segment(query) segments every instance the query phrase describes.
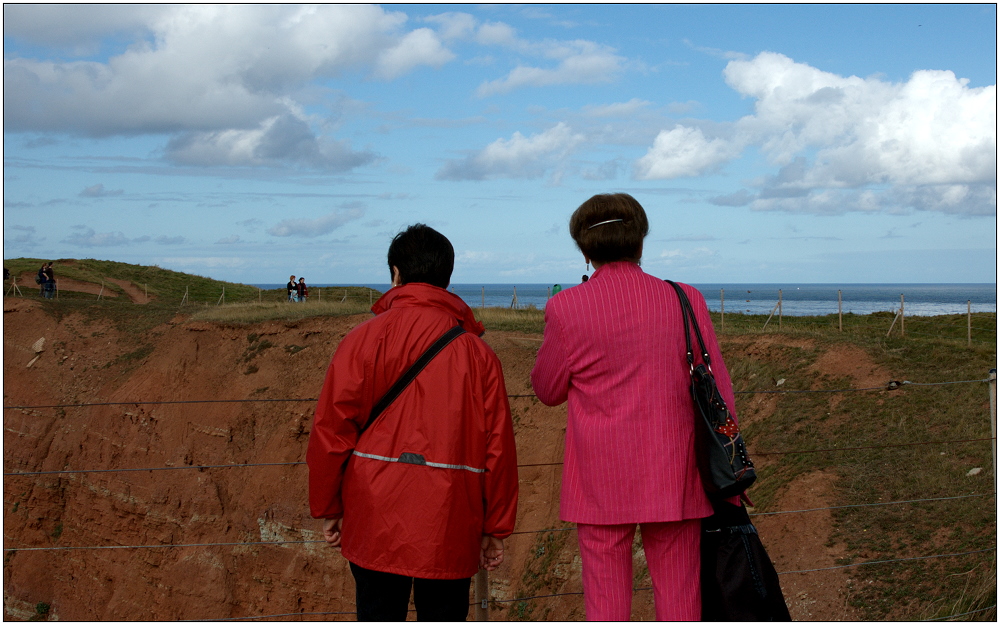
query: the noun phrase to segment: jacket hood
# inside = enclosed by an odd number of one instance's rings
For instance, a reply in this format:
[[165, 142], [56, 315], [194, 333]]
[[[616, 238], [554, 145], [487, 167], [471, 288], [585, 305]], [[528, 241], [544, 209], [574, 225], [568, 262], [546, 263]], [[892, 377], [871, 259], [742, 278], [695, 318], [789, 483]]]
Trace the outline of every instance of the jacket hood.
[[388, 291], [372, 306], [371, 311], [376, 315], [381, 314], [392, 308], [429, 306], [444, 309], [454, 317], [466, 331], [481, 337], [485, 332], [485, 327], [475, 319], [472, 309], [458, 296], [444, 289], [425, 283], [418, 283], [414, 282], [392, 288]]

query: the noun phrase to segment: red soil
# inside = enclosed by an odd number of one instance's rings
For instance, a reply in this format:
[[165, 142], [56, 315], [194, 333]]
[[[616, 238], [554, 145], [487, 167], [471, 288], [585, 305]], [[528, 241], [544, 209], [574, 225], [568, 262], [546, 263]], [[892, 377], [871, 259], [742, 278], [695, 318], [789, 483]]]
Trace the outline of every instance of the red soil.
[[[4, 547], [191, 545], [166, 548], [7, 552], [4, 561], [5, 620], [26, 620], [43, 601], [50, 606], [49, 620], [146, 620], [213, 619], [258, 615], [352, 612], [354, 584], [344, 559], [320, 542], [262, 546], [255, 541], [320, 541], [320, 523], [309, 517], [306, 492], [307, 468], [299, 463], [273, 466], [42, 475], [4, 478]], [[107, 324], [69, 315], [57, 322], [28, 299], [4, 299], [4, 406], [26, 406], [96, 402], [314, 398], [318, 394], [329, 359], [340, 339], [368, 315], [268, 322], [235, 329], [179, 317], [142, 337], [155, 348], [149, 353]], [[129, 404], [71, 408], [29, 408], [4, 410], [4, 472], [140, 468], [299, 462], [304, 459], [314, 404], [310, 401], [244, 403]], [[549, 537], [563, 541], [536, 594], [571, 593], [582, 590], [574, 531], [555, 534], [516, 534], [507, 541], [508, 560], [490, 576], [491, 597], [499, 601], [525, 595], [529, 566], [537, 563]], [[796, 515], [755, 518], [779, 571], [832, 566], [840, 550], [826, 546], [832, 525], [828, 513], [813, 513], [806, 524]], [[548, 408], [532, 398], [512, 398], [520, 465], [561, 462], [566, 407]], [[781, 579], [794, 617], [819, 620], [856, 619], [844, 604], [849, 575], [837, 571], [821, 578], [792, 575]], [[558, 527], [559, 466], [522, 467], [517, 532]], [[502, 360], [509, 394], [530, 394], [529, 374], [541, 336], [489, 331], [484, 337]], [[782, 496], [779, 509], [820, 508], [833, 502], [830, 475], [804, 476]], [[576, 620], [584, 617], [580, 594], [528, 602], [532, 620]], [[652, 620], [652, 592], [637, 592], [633, 618]], [[492, 619], [515, 617], [518, 604], [493, 604]], [[353, 615], [327, 615], [306, 620], [353, 620]], [[644, 586], [641, 556], [637, 555], [637, 581]]]

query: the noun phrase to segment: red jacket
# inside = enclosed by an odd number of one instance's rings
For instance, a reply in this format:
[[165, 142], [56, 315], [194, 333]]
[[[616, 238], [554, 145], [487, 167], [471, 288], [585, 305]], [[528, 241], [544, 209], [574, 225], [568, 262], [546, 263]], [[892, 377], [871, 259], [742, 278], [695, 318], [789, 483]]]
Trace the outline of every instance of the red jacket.
[[[311, 513], [314, 518], [342, 518], [342, 553], [347, 560], [368, 569], [430, 579], [455, 579], [473, 576], [477, 572], [482, 534], [505, 539], [513, 530], [517, 505], [518, 479], [513, 427], [500, 361], [479, 336], [485, 331], [464, 301], [443, 289], [421, 283], [412, 283], [391, 289], [371, 308], [376, 316], [344, 336], [333, 357], [319, 399], [307, 452]], [[359, 431], [374, 405], [417, 358], [446, 331], [459, 323], [468, 331], [446, 346], [359, 439]], [[399, 462], [401, 454], [420, 454], [428, 465]]]

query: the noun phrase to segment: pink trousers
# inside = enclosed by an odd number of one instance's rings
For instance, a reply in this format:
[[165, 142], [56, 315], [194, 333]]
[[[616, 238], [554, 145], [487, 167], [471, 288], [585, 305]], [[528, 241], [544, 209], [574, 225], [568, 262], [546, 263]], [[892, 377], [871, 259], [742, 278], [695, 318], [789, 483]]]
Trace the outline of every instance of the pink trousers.
[[[701, 620], [700, 559], [700, 518], [684, 521], [640, 524], [643, 546], [653, 585], [656, 617], [659, 621]], [[596, 525], [578, 524], [578, 536], [582, 565], [582, 577], [587, 621], [630, 621], [633, 590], [633, 570], [632, 547], [636, 525]]]

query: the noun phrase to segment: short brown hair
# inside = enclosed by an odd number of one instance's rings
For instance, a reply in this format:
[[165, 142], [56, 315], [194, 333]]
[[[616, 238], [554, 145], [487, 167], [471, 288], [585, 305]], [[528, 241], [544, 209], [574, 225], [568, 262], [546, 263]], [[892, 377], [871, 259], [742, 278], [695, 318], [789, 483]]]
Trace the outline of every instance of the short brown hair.
[[649, 231], [648, 220], [643, 207], [630, 195], [623, 193], [595, 195], [579, 206], [570, 218], [570, 233], [579, 248], [587, 258], [602, 263], [626, 260], [636, 262], [640, 259], [643, 240]]

